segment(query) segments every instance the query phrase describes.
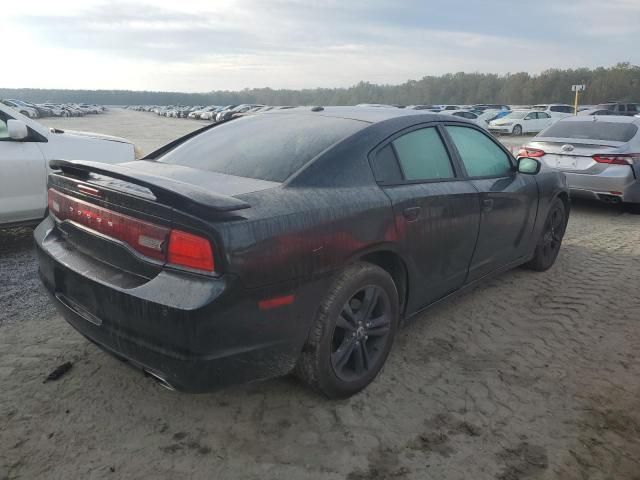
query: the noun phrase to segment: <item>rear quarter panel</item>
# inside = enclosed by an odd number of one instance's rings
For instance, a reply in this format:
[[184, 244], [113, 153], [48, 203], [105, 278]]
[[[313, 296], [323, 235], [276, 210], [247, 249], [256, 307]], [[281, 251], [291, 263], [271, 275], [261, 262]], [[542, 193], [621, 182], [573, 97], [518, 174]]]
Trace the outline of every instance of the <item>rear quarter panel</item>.
[[225, 246], [226, 261], [231, 273], [239, 275], [245, 285], [249, 288], [297, 279], [301, 281], [324, 276], [339, 268], [360, 252], [365, 252], [396, 241], [396, 232], [390, 202], [388, 198], [377, 185], [346, 188], [278, 188], [239, 197], [251, 204], [252, 208], [243, 212], [244, 219], [230, 222], [222, 228], [222, 239]]

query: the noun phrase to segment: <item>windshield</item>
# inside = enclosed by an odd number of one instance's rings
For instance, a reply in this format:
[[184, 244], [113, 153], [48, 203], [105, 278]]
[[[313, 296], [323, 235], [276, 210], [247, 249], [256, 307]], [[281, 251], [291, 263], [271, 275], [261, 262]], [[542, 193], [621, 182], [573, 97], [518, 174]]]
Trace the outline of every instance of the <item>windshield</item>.
[[178, 146], [159, 158], [160, 162], [175, 164], [232, 175], [278, 182], [282, 182], [316, 156], [329, 147], [368, 125], [366, 122], [347, 119], [308, 114], [265, 114], [239, 118], [210, 129]]
[[629, 123], [625, 123], [601, 121], [582, 121], [578, 122], [574, 121], [561, 121], [552, 125], [541, 133], [539, 137], [548, 137], [578, 139], [599, 140], [617, 142], [627, 142], [633, 138], [638, 129], [636, 125]]

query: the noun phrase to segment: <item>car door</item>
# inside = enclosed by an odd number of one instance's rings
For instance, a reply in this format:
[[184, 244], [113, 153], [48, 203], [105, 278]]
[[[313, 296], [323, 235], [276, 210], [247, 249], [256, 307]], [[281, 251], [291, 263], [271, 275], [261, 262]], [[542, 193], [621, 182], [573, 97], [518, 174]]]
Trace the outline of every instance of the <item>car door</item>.
[[528, 133], [537, 132], [538, 119], [537, 112], [531, 112], [525, 116], [523, 120], [523, 133]]
[[379, 184], [392, 202], [399, 247], [403, 256], [406, 260], [411, 288], [408, 300], [408, 312], [412, 312], [459, 288], [465, 281], [478, 233], [480, 215], [479, 194], [472, 184], [460, 177], [460, 169], [451, 157], [450, 152], [442, 139], [442, 131], [434, 124], [422, 125], [398, 133], [372, 153], [372, 166]]
[[553, 121], [553, 117], [547, 113], [545, 112], [538, 112], [537, 115], [538, 119], [537, 120], [537, 128], [536, 132], [539, 132], [543, 130], [549, 126]]
[[11, 117], [0, 110], [0, 170], [2, 174], [0, 178], [0, 225], [35, 220], [43, 218], [46, 207], [46, 166], [45, 159], [37, 143], [29, 140], [25, 141], [17, 141], [10, 138], [8, 133], [7, 122]]
[[538, 190], [534, 176], [517, 173], [515, 159], [496, 141], [479, 129], [468, 126], [448, 124], [445, 128], [458, 160], [468, 179], [478, 191], [481, 208], [481, 218], [478, 238], [469, 271], [468, 282], [477, 279], [528, 254], [533, 246], [531, 236], [537, 212], [538, 198]]

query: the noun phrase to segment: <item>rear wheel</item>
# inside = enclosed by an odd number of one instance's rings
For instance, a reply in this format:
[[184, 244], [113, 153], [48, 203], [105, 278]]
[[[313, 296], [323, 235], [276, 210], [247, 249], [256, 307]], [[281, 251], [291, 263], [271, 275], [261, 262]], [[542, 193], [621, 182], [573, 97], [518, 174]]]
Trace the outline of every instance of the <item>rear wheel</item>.
[[566, 217], [566, 210], [563, 201], [557, 197], [552, 203], [546, 219], [541, 237], [536, 247], [533, 259], [525, 265], [529, 268], [538, 271], [546, 271], [553, 265], [558, 255], [563, 237], [565, 232], [567, 220]]
[[513, 128], [512, 133], [514, 136], [518, 136], [522, 135], [522, 127], [519, 125], [515, 125]]
[[398, 294], [394, 282], [388, 273], [374, 264], [358, 263], [346, 268], [337, 278], [321, 304], [315, 321], [297, 367], [297, 374], [305, 383], [330, 398], [339, 398], [353, 395], [371, 383], [380, 371], [390, 351], [398, 324], [399, 312]]

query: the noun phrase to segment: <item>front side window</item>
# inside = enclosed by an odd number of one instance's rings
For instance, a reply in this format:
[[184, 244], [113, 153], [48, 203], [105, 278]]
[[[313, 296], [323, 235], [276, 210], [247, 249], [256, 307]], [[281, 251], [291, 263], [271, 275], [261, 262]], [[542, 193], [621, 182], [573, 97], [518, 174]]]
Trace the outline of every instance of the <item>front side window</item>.
[[537, 118], [537, 114], [535, 113], [530, 113], [523, 119], [526, 120], [531, 120]]
[[512, 172], [512, 165], [506, 153], [499, 147], [486, 135], [472, 128], [457, 126], [447, 126], [446, 128], [457, 150], [469, 176], [474, 177], [483, 177], [488, 176], [492, 177], [505, 176]]
[[392, 142], [406, 180], [414, 181], [421, 180], [435, 180], [453, 178], [454, 174], [450, 159], [442, 140], [435, 127], [429, 127], [410, 132], [396, 139]]
[[622, 104], [621, 103], [618, 107], [619, 111], [622, 112], [626, 112], [626, 106]]

